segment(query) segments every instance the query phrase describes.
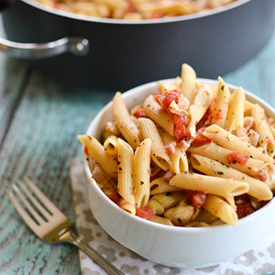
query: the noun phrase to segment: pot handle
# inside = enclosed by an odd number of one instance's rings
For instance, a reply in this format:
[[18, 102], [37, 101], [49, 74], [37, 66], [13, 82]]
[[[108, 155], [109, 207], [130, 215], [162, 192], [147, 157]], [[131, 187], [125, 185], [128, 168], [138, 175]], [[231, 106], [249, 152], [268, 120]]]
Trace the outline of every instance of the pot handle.
[[84, 56], [88, 54], [89, 50], [89, 42], [86, 38], [70, 37], [65, 37], [58, 40], [47, 43], [38, 43], [40, 44], [33, 43], [22, 43], [14, 42], [1, 38], [0, 39], [0, 51], [4, 52], [8, 54], [8, 56], [13, 57], [25, 59], [36, 59], [50, 57], [62, 54], [63, 53], [69, 53], [80, 56]]

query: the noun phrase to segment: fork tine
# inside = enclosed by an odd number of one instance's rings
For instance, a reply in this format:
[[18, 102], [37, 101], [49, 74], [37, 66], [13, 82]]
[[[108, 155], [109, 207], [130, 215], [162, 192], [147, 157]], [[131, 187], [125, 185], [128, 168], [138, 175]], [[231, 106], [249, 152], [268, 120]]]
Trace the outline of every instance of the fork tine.
[[64, 215], [43, 193], [40, 190], [28, 177], [25, 176], [23, 177], [26, 182], [32, 190], [34, 193], [47, 208], [52, 214], [55, 212]]
[[19, 203], [13, 194], [7, 189], [6, 191], [11, 201], [19, 214], [30, 228], [35, 231], [38, 227], [38, 226], [25, 210], [23, 208]]
[[13, 189], [20, 198], [23, 203], [33, 216], [38, 223], [39, 224], [45, 223], [45, 222], [41, 217], [31, 205], [27, 200], [23, 194], [21, 192], [18, 187], [14, 184], [11, 185]]
[[50, 215], [49, 212], [45, 210], [45, 209], [35, 198], [23, 184], [21, 181], [18, 181], [18, 183], [20, 186], [20, 187], [24, 192], [27, 196], [37, 208], [43, 216], [47, 219], [49, 219], [51, 217], [51, 213]]

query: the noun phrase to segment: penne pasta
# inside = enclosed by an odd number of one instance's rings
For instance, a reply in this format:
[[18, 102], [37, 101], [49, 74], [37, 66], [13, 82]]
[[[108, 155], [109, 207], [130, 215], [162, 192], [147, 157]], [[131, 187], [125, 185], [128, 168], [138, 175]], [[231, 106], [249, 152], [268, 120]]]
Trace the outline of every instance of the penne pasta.
[[118, 91], [113, 99], [112, 112], [115, 121], [119, 130], [130, 145], [135, 149], [139, 144], [140, 143], [139, 138], [139, 131], [137, 126], [132, 119], [128, 110], [121, 95]]
[[176, 174], [180, 174], [182, 172], [188, 171], [188, 162], [187, 157], [185, 151], [180, 150], [174, 139], [170, 134], [165, 131], [161, 129], [159, 131], [162, 140], [163, 140], [166, 152], [170, 150], [169, 156], [171, 161], [172, 162], [173, 170]]
[[152, 120], [158, 125], [160, 126], [172, 136], [174, 135], [174, 126], [172, 122], [172, 118], [154, 99], [154, 98], [152, 94], [145, 99], [143, 108], [147, 116]]
[[258, 210], [274, 197], [275, 187], [275, 168], [274, 155], [275, 119], [266, 117], [264, 110], [258, 105], [246, 100], [244, 91], [240, 86], [231, 95], [225, 82], [219, 76], [217, 85], [196, 82], [196, 72], [187, 64], [182, 64], [181, 78], [156, 83], [159, 92], [145, 96], [144, 101], [137, 101], [134, 108], [129, 111], [120, 93], [116, 93], [113, 100], [112, 111], [114, 120], [106, 123], [101, 138], [102, 142], [88, 135], [77, 136], [84, 147], [92, 177], [107, 197], [127, 212], [151, 221], [172, 226], [201, 227], [215, 226], [225, 224], [236, 226], [239, 219]]
[[107, 138], [104, 143], [103, 145], [104, 149], [105, 150], [107, 154], [112, 155], [117, 155], [117, 140], [118, 138], [116, 136], [112, 135], [108, 137]]
[[148, 203], [147, 206], [148, 207], [152, 209], [153, 216], [154, 215], [161, 215], [163, 214], [165, 210], [161, 203], [155, 199], [153, 198], [151, 198]]
[[150, 220], [150, 221], [166, 225], [173, 226], [174, 226], [172, 222], [168, 219], [160, 216], [154, 215], [153, 216]]
[[267, 118], [265, 114], [263, 109], [257, 104], [255, 104], [251, 112], [253, 118], [255, 122], [255, 128], [256, 132], [258, 132], [260, 137], [259, 144], [269, 155], [273, 157], [275, 154], [275, 141], [269, 126], [267, 122]]
[[132, 177], [133, 173], [133, 169], [134, 155], [133, 150], [130, 145], [126, 143], [126, 142], [119, 138], [118, 141], [118, 172], [117, 187], [117, 191], [125, 201], [131, 204], [135, 205], [135, 200], [133, 186], [133, 179]]
[[185, 199], [186, 199], [186, 193], [181, 191], [182, 192], [169, 192], [153, 195], [152, 199], [153, 198], [161, 203], [165, 210], [175, 206], [181, 201]]
[[215, 123], [222, 128], [225, 128], [227, 119], [228, 107], [229, 107], [230, 93], [228, 88], [221, 77], [219, 77], [218, 80], [217, 98], [217, 102], [213, 110], [213, 118]]
[[137, 207], [143, 206], [142, 207], [146, 206], [149, 200], [150, 194], [150, 164], [151, 144], [151, 140], [149, 139], [145, 139], [139, 146], [135, 151], [134, 160], [133, 183], [135, 202]]
[[196, 89], [196, 73], [192, 67], [185, 63], [182, 65], [181, 74], [181, 80], [182, 78], [181, 87], [181, 94], [183, 94], [189, 101], [191, 105], [193, 101], [194, 101]]
[[150, 187], [150, 195], [153, 195], [163, 193], [179, 191], [182, 191], [182, 189], [174, 186], [169, 185], [165, 180], [163, 177], [160, 177], [156, 179], [152, 181], [151, 180]]
[[171, 160], [165, 151], [164, 146], [164, 144], [160, 136], [157, 128], [155, 124], [152, 120], [145, 118], [140, 118], [137, 120], [141, 132], [143, 137], [143, 138], [147, 138], [151, 139], [152, 145], [151, 157], [154, 162], [165, 171], [171, 170], [173, 169]]
[[84, 145], [86, 154], [91, 156], [102, 168], [108, 175], [115, 177], [117, 176], [117, 163], [115, 159], [111, 156], [107, 154], [106, 153], [103, 146], [102, 146], [96, 138], [88, 136], [89, 135], [79, 135], [77, 136], [80, 142]]
[[190, 121], [188, 126], [188, 130], [190, 131], [192, 137], [194, 137], [196, 132], [196, 126], [206, 112], [213, 98], [213, 92], [210, 86], [206, 84], [203, 84], [200, 89], [196, 95], [194, 100], [189, 109]]
[[186, 173], [182, 173], [179, 175], [177, 175], [170, 180], [169, 184], [183, 189], [191, 190], [196, 191], [200, 191], [217, 195], [224, 197], [232, 196], [236, 196], [247, 193], [249, 189], [249, 185], [245, 182], [237, 181], [236, 180], [220, 178], [211, 176], [207, 176], [193, 173], [194, 174]]
[[243, 89], [240, 87], [235, 90], [231, 96], [228, 110], [228, 114], [227, 129], [230, 133], [234, 133], [239, 129], [243, 127], [244, 123], [244, 113], [245, 95]]
[[228, 157], [233, 151], [218, 145], [216, 143], [212, 142], [201, 146], [194, 146], [189, 149], [189, 152], [198, 154], [199, 155], [211, 158], [211, 159], [216, 160], [222, 164], [226, 165], [240, 171], [244, 173], [246, 173], [256, 178], [259, 176], [259, 171], [265, 168], [268, 164], [268, 163], [262, 160], [252, 158], [248, 157], [246, 163], [241, 165], [237, 162], [230, 162], [228, 161]]
[[[191, 156], [191, 163], [194, 169], [203, 173], [210, 176], [215, 176], [229, 179], [233, 179], [239, 181], [243, 181], [249, 184], [249, 190], [246, 192], [250, 195], [261, 200], [269, 200], [273, 197], [272, 193], [265, 183], [261, 181], [248, 176], [245, 174], [234, 169], [224, 165], [217, 161], [192, 153]], [[232, 196], [229, 197], [232, 198]]]
[[231, 226], [236, 226], [237, 224], [238, 218], [236, 213], [232, 207], [223, 200], [217, 196], [213, 195], [208, 195], [205, 204], [203, 205], [203, 209], [204, 209], [210, 213], [226, 223], [233, 225]]
[[202, 134], [211, 140], [215, 141], [218, 145], [224, 146], [224, 147], [233, 151], [237, 151], [252, 157], [258, 159], [265, 161], [268, 163], [272, 163], [273, 162], [272, 158], [265, 153], [265, 151], [259, 149], [242, 140], [216, 125], [212, 125], [208, 127], [207, 127], [204, 133]]

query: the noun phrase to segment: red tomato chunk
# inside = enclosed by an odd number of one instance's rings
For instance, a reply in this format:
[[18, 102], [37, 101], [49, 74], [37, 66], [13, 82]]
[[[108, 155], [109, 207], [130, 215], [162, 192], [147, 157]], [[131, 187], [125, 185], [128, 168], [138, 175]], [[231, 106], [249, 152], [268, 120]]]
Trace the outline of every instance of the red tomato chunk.
[[144, 219], [149, 220], [151, 219], [153, 215], [152, 213], [152, 209], [148, 207], [136, 207], [136, 215]]
[[195, 141], [194, 139], [193, 144], [197, 145], [201, 145], [206, 144], [211, 142], [211, 140], [204, 136], [203, 133], [205, 130], [205, 128], [201, 128], [197, 131]]
[[165, 92], [165, 94], [163, 100], [163, 104], [165, 107], [169, 107], [173, 100], [177, 105], [178, 101], [180, 95], [178, 91], [176, 90], [172, 90], [170, 91]]
[[237, 151], [234, 151], [232, 152], [227, 155], [227, 159], [230, 165], [231, 163], [235, 164], [237, 163], [243, 166], [246, 165], [248, 157], [249, 156], [245, 154], [241, 154], [241, 153]]
[[188, 195], [191, 202], [192, 206], [196, 207], [200, 207], [205, 203], [206, 199], [206, 193], [202, 191], [194, 191], [188, 190]]
[[253, 213], [254, 211], [254, 210], [250, 202], [243, 202], [237, 205], [237, 212], [236, 210], [239, 219], [249, 215]]
[[146, 117], [146, 116], [145, 112], [143, 108], [137, 108], [139, 109], [135, 110], [134, 115], [136, 118]]

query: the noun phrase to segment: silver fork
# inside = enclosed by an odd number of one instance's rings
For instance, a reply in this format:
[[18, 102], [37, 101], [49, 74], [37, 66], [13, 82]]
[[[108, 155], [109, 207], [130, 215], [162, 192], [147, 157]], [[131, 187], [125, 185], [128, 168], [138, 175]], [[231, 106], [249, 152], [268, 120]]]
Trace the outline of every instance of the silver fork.
[[[46, 242], [51, 243], [67, 242], [76, 246], [84, 252], [90, 257], [110, 275], [123, 275], [123, 273], [119, 270], [98, 252], [80, 239], [74, 232], [74, 227], [70, 219], [61, 212], [35, 185], [35, 184], [26, 177], [23, 178], [38, 200], [36, 199], [20, 180], [18, 182], [19, 188], [14, 184], [12, 184], [13, 193], [6, 189], [6, 191], [16, 209], [26, 223], [35, 234], [41, 239]], [[19, 197], [21, 201], [28, 210], [30, 214], [22, 207], [15, 195]], [[25, 195], [19, 190], [22, 189]], [[35, 207], [35, 208], [30, 204], [32, 203]]]

